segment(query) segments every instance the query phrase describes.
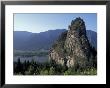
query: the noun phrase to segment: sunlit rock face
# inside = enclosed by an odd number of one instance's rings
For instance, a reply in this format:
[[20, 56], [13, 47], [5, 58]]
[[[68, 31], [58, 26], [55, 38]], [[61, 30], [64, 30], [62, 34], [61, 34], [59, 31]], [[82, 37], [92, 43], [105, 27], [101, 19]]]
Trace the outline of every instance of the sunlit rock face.
[[49, 56], [50, 60], [54, 60], [56, 63], [67, 66], [68, 67], [77, 67], [81, 68], [89, 66], [93, 66], [96, 62], [95, 58], [96, 60], [96, 51], [92, 49], [92, 48], [86, 35], [86, 29], [85, 22], [79, 17], [80, 18], [76, 18], [74, 21], [73, 19], [70, 26], [69, 24], [68, 31], [63, 32], [59, 37], [58, 39], [54, 44], [50, 50]]

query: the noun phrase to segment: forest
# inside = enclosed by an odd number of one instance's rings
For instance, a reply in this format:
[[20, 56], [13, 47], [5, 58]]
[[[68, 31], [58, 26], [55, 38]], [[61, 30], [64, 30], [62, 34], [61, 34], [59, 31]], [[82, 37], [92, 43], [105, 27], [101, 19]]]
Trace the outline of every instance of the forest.
[[20, 57], [17, 62], [14, 62], [14, 75], [96, 75], [97, 73], [97, 69], [96, 67], [92, 67], [80, 68], [81, 67], [76, 68], [72, 67], [68, 68], [67, 66], [61, 66], [61, 65], [56, 63], [55, 61], [51, 61], [43, 63], [40, 63], [33, 60], [31, 62], [24, 60], [26, 61], [22, 62], [20, 61]]
[[[60, 30], [60, 33], [58, 30], [52, 31], [48, 31], [41, 33], [34, 34], [31, 38], [24, 36], [27, 38], [22, 40], [22, 38], [18, 36], [19, 35], [17, 31], [17, 36], [15, 36], [16, 44], [15, 42], [16, 47], [14, 53], [14, 59], [18, 60], [16, 61], [14, 61], [14, 75], [97, 75], [97, 33], [96, 33], [92, 31], [87, 32], [86, 30], [86, 26], [85, 21], [81, 18], [79, 17], [71, 21], [70, 25], [68, 25], [68, 30]], [[34, 60], [37, 58], [37, 60], [42, 60], [42, 61], [44, 60], [40, 58], [43, 56], [44, 56], [46, 60], [46, 56], [48, 56], [48, 61], [43, 62], [39, 63], [41, 62]], [[22, 44], [20, 46], [19, 44], [19, 43]], [[21, 41], [21, 43], [19, 42], [17, 41]], [[22, 60], [25, 59], [24, 61]], [[36, 57], [34, 57], [35, 55]], [[24, 32], [23, 33], [24, 35]], [[26, 33], [27, 35], [27, 32]], [[19, 51], [16, 51], [17, 50]]]

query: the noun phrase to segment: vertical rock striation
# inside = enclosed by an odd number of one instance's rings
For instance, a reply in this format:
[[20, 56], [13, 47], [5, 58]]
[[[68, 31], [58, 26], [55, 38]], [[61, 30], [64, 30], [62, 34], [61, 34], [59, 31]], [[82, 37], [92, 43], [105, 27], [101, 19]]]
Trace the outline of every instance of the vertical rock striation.
[[74, 19], [76, 20], [72, 20], [71, 24], [68, 28], [68, 31], [63, 32], [59, 37], [58, 39], [54, 44], [50, 50], [49, 56], [50, 60], [54, 60], [56, 63], [67, 66], [68, 67], [72, 67], [83, 68], [88, 66], [92, 66], [94, 65], [94, 61], [97, 61], [93, 59], [96, 59], [96, 53], [92, 48], [86, 35], [86, 29], [85, 22], [79, 17], [79, 18]]

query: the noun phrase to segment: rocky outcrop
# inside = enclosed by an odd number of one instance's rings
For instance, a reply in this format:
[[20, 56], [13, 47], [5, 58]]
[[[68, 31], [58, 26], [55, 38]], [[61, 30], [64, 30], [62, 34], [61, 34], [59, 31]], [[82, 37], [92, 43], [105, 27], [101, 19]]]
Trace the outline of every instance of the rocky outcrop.
[[55, 43], [50, 50], [49, 57], [50, 60], [53, 60], [57, 63], [63, 65], [65, 65], [66, 60], [64, 52], [65, 52], [64, 45], [65, 47], [65, 42], [67, 35], [67, 31], [64, 32], [60, 35], [58, 39]]
[[63, 32], [59, 37], [58, 39], [54, 44], [50, 50], [49, 57], [50, 60], [54, 60], [56, 63], [67, 66], [68, 67], [78, 67], [76, 68], [80, 67], [82, 68], [84, 67], [91, 66], [95, 65], [93, 64], [96, 63], [96, 51], [92, 48], [86, 35], [86, 29], [85, 22], [80, 17], [78, 18], [74, 19], [76, 20], [72, 20], [71, 24], [68, 28], [68, 31]]

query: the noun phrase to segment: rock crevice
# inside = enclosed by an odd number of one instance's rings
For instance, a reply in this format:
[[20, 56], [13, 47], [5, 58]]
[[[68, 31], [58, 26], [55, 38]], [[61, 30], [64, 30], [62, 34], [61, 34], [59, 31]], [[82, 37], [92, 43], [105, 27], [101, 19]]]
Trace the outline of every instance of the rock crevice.
[[56, 63], [67, 66], [68, 67], [83, 67], [92, 66], [97, 62], [93, 62], [96, 61], [96, 54], [92, 54], [95, 52], [95, 53], [97, 52], [93, 50], [90, 44], [86, 34], [86, 29], [85, 22], [79, 17], [80, 18], [76, 18], [74, 21], [73, 19], [70, 26], [69, 24], [68, 31], [63, 32], [59, 37], [57, 41], [55, 42], [50, 50], [49, 57], [50, 60], [54, 60]]

